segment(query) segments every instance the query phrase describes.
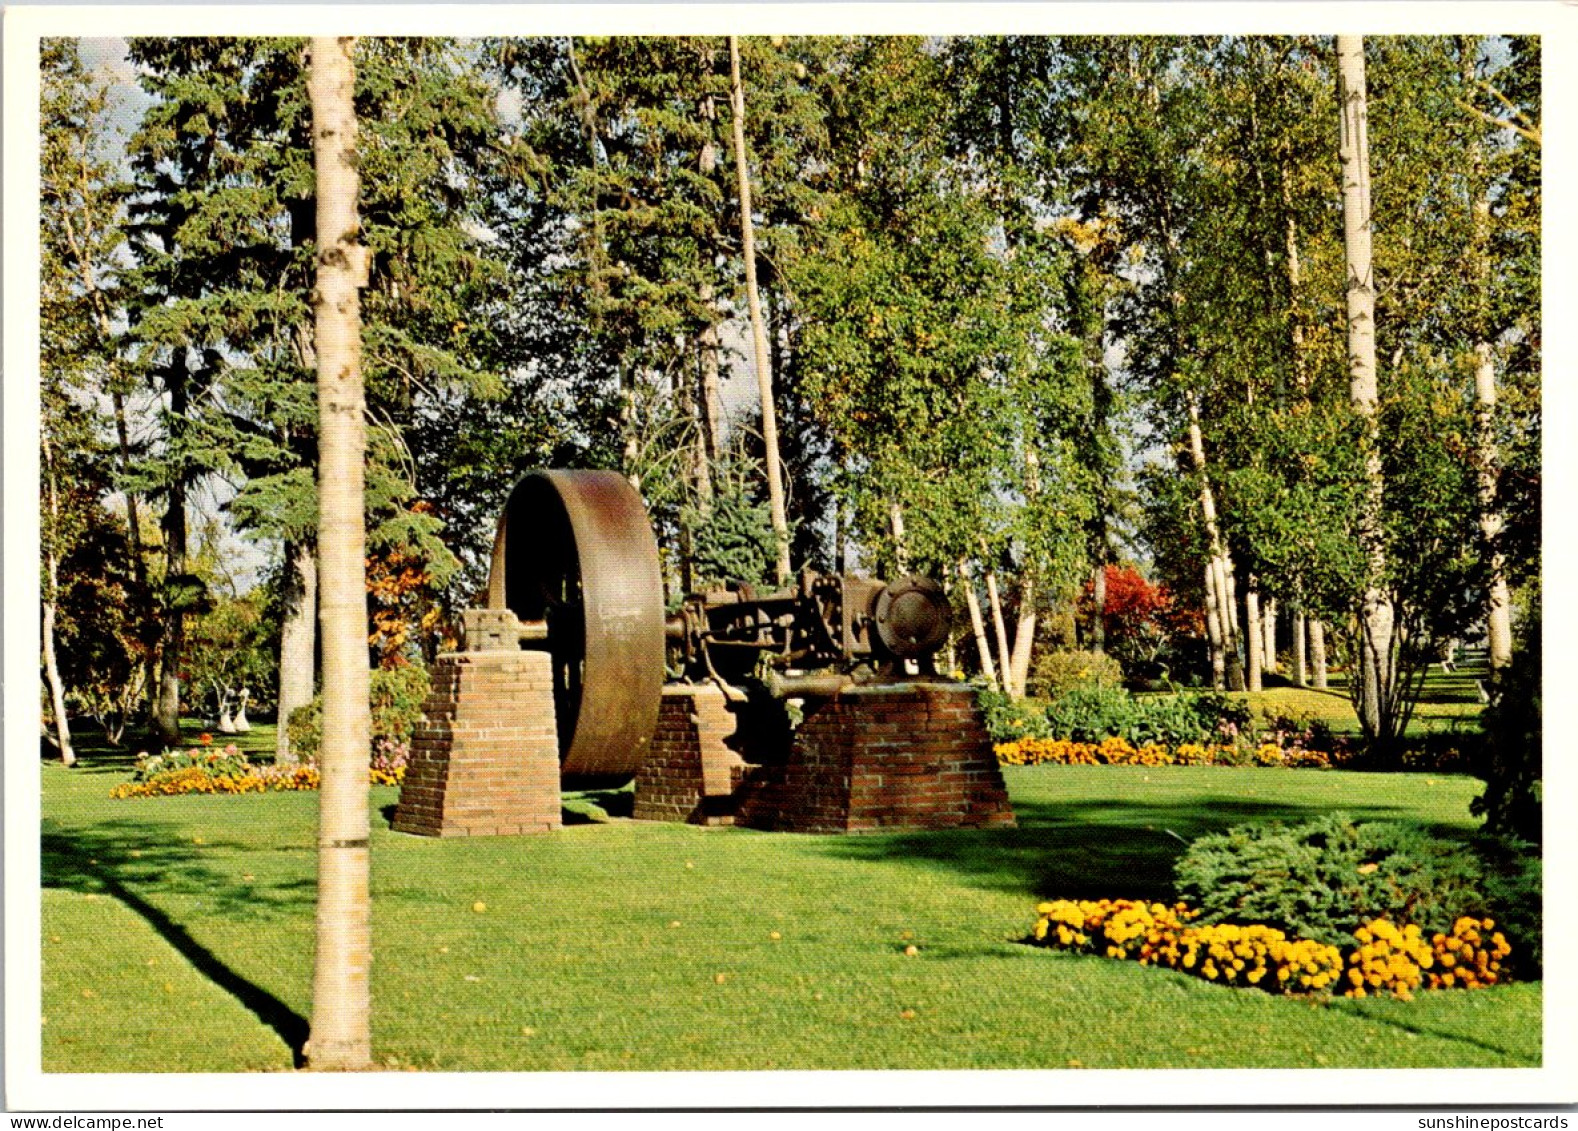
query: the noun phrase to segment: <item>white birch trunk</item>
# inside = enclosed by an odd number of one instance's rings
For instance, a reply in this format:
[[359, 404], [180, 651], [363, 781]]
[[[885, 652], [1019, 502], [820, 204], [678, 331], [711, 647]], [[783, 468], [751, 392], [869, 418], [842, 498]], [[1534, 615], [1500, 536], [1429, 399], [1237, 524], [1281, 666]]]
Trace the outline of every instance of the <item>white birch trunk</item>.
[[1261, 617], [1259, 595], [1252, 576], [1245, 591], [1246, 619], [1249, 629], [1246, 637], [1247, 665], [1247, 691], [1258, 692], [1263, 691], [1262, 668], [1262, 657], [1263, 635], [1260, 627]]
[[958, 564], [958, 571], [965, 597], [974, 637], [980, 658], [983, 672], [989, 684], [995, 688], [1000, 686], [987, 637], [979, 601], [965, 560], [961, 559]]
[[988, 569], [985, 574], [989, 606], [992, 616], [995, 640], [998, 651], [998, 658], [1000, 669], [1006, 676], [1011, 666], [1011, 655], [1005, 617], [994, 570]]
[[1292, 623], [1293, 640], [1292, 663], [1293, 667], [1292, 672], [1294, 685], [1304, 687], [1308, 684], [1307, 651], [1307, 619], [1305, 613], [1299, 612], [1294, 615]]
[[1264, 673], [1275, 674], [1278, 670], [1276, 642], [1276, 632], [1278, 609], [1277, 602], [1273, 599], [1268, 599], [1264, 604], [1262, 612], [1264, 631], [1262, 650], [1262, 668]]
[[1107, 602], [1106, 564], [1098, 563], [1093, 570], [1092, 579], [1092, 601], [1094, 608], [1091, 633], [1091, 649], [1099, 653], [1105, 652], [1105, 606]]
[[737, 36], [728, 38], [730, 48], [734, 155], [736, 167], [746, 289], [753, 339], [753, 349], [761, 410], [771, 517], [777, 545], [775, 567], [778, 584], [787, 584], [791, 574], [784, 488], [779, 456], [778, 435], [769, 348], [757, 285], [756, 263], [750, 182], [744, 132], [745, 105]]
[[1020, 699], [1025, 696], [1037, 619], [1035, 608], [1035, 579], [1027, 576], [1021, 587], [1021, 608], [1014, 636], [1008, 692], [1013, 699]]
[[1207, 628], [1213, 689], [1225, 690], [1226, 682], [1225, 649], [1223, 643], [1222, 620], [1217, 585], [1217, 577], [1214, 558], [1204, 565], [1204, 582]]
[[1197, 397], [1191, 394], [1188, 399], [1188, 443], [1193, 466], [1200, 479], [1200, 500], [1202, 520], [1206, 530], [1209, 555], [1207, 593], [1208, 614], [1214, 599], [1218, 630], [1212, 641], [1212, 662], [1213, 680], [1222, 679], [1214, 686], [1225, 687], [1238, 684], [1237, 634], [1234, 587], [1231, 576], [1231, 565], [1221, 533], [1213, 490], [1207, 472], [1207, 463]]
[[1308, 624], [1310, 659], [1313, 687], [1318, 690], [1328, 690], [1328, 674], [1324, 622], [1315, 618], [1310, 618]]
[[371, 922], [369, 888], [369, 808], [370, 714], [364, 545], [364, 396], [361, 372], [359, 288], [366, 284], [366, 251], [358, 242], [357, 124], [354, 107], [354, 37], [312, 39], [309, 82], [317, 179], [317, 284], [315, 294], [320, 450], [319, 495], [320, 614], [323, 646], [324, 684], [315, 959], [309, 1061], [315, 1069], [356, 1070], [371, 1064], [370, 1011]]
[[1337, 36], [1339, 90], [1342, 116], [1340, 141], [1345, 254], [1347, 270], [1347, 348], [1351, 404], [1365, 426], [1362, 443], [1365, 486], [1358, 536], [1366, 558], [1366, 579], [1359, 603], [1359, 664], [1354, 676], [1355, 701], [1366, 735], [1386, 747], [1395, 724], [1396, 664], [1393, 606], [1384, 587], [1387, 565], [1383, 527], [1384, 480], [1377, 433], [1378, 393], [1375, 334], [1375, 289], [1372, 261], [1372, 225], [1364, 49], [1361, 36]]
[[[42, 645], [48, 686], [50, 693], [56, 743], [59, 749], [61, 763], [67, 766], [74, 766], [77, 760], [71, 738], [65, 698], [65, 688], [59, 672], [55, 644], [55, 603], [51, 600], [45, 600], [42, 604]], [[54, 564], [51, 557], [50, 566], [53, 572]]]
[[1497, 395], [1493, 349], [1488, 342], [1476, 343], [1476, 425], [1478, 453], [1478, 484], [1480, 503], [1480, 530], [1487, 554], [1486, 623], [1491, 688], [1495, 691], [1512, 658], [1511, 604], [1504, 554], [1499, 547], [1499, 539], [1504, 527], [1504, 519], [1497, 504], [1499, 473], [1499, 454], [1494, 424]]
[[58, 556], [55, 549], [59, 526], [59, 508], [52, 448], [49, 433], [41, 432], [44, 469], [47, 484], [50, 512], [50, 522], [45, 545], [46, 582], [47, 588], [42, 604], [42, 647], [47, 684], [49, 688], [56, 740], [62, 764], [73, 767], [77, 761], [71, 738], [63, 683], [58, 666], [55, 635], [56, 599], [58, 592]]
[[[1510, 664], [1512, 652], [1511, 612], [1505, 557], [1498, 544], [1505, 524], [1498, 502], [1500, 460], [1496, 432], [1497, 387], [1494, 349], [1491, 342], [1489, 318], [1491, 207], [1485, 182], [1483, 147], [1476, 133], [1470, 141], [1470, 161], [1473, 183], [1472, 272], [1479, 291], [1476, 315], [1476, 341], [1474, 347], [1476, 456], [1480, 530], [1487, 568], [1486, 611], [1489, 681], [1492, 694], [1499, 688], [1502, 675]], [[1474, 55], [1479, 44], [1476, 39], [1463, 42], [1462, 79], [1466, 87], [1475, 81]]]
[[889, 503], [889, 514], [890, 532], [894, 542], [895, 563], [897, 572], [902, 575], [908, 573], [908, 559], [903, 508], [899, 502], [894, 501]]
[[293, 763], [298, 759], [289, 744], [288, 724], [291, 713], [311, 702], [314, 692], [317, 610], [317, 563], [311, 547], [302, 542], [286, 546], [286, 582], [284, 592], [278, 675], [278, 703], [275, 760], [282, 763]]

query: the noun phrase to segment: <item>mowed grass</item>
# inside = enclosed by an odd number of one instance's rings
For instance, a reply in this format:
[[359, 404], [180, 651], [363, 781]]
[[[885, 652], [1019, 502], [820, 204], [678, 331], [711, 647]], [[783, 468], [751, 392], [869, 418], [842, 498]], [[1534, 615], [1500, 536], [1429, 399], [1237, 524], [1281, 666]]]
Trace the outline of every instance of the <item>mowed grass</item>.
[[[1471, 832], [1466, 806], [1479, 784], [1463, 777], [1212, 768], [1040, 767], [1008, 769], [1018, 829], [819, 837], [605, 820], [594, 796], [569, 800], [564, 830], [535, 837], [440, 841], [394, 834], [387, 825], [398, 790], [374, 789], [374, 1049], [384, 1065], [439, 1070], [609, 1070], [1520, 1066], [1540, 1063], [1540, 985], [1422, 994], [1416, 1002], [1278, 999], [1140, 966], [1022, 946], [1040, 897], [1169, 896], [1171, 864], [1190, 837], [1245, 821], [1296, 820], [1339, 809], [1358, 817], [1411, 819], [1453, 838]], [[88, 761], [84, 768], [43, 767], [44, 1068], [54, 1071], [288, 1070], [297, 1063], [310, 1011], [316, 794], [111, 801], [106, 795], [125, 770]]]

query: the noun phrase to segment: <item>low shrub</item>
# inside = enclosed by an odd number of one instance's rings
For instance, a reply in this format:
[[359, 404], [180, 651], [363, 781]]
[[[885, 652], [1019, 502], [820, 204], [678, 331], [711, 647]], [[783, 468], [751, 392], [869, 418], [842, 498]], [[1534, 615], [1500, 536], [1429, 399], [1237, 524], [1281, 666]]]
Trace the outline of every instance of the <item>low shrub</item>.
[[1487, 916], [1493, 909], [1479, 857], [1461, 844], [1441, 841], [1414, 827], [1392, 822], [1355, 823], [1339, 814], [1291, 827], [1279, 824], [1242, 826], [1195, 840], [1175, 865], [1176, 892], [1199, 909], [1201, 922], [1259, 922], [1335, 945], [1345, 941], [1354, 923], [1382, 919], [1397, 923], [1412, 922], [1433, 933], [1448, 933], [1459, 918]]
[[1119, 661], [1107, 653], [1081, 650], [1044, 651], [1037, 659], [1027, 683], [1028, 692], [1033, 696], [1049, 698], [1075, 688], [1120, 688], [1124, 681], [1124, 671]]
[[1045, 704], [1039, 700], [1025, 699], [1015, 700], [1002, 691], [984, 684], [977, 684], [975, 688], [977, 703], [982, 712], [988, 734], [994, 743], [1005, 743], [1028, 738], [1052, 738], [1046, 715]]
[[[407, 746], [422, 715], [422, 708], [431, 688], [430, 678], [424, 666], [408, 664], [398, 668], [374, 670], [371, 674], [369, 696], [374, 744], [383, 739]], [[304, 762], [314, 762], [321, 746], [322, 726], [322, 697], [320, 693], [307, 704], [293, 711], [287, 722], [289, 746], [296, 758]]]

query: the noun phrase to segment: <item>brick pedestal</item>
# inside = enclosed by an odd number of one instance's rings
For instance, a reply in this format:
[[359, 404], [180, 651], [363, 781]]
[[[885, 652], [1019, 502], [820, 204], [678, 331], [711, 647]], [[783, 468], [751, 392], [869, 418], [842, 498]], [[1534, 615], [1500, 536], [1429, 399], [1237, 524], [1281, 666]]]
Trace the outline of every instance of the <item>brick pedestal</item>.
[[1000, 770], [971, 689], [957, 684], [918, 682], [852, 688], [818, 704], [809, 703], [787, 766], [750, 767], [738, 772], [734, 823], [754, 828], [817, 833], [839, 833], [914, 828], [1013, 826], [1014, 819]]
[[636, 779], [633, 815], [636, 819], [711, 824], [731, 824], [736, 767], [744, 767], [741, 757], [725, 743], [736, 729], [736, 721], [717, 686], [707, 685], [671, 685], [664, 688], [656, 731], [648, 753]]
[[442, 654], [434, 669], [432, 690], [413, 738], [408, 766], [393, 824], [395, 831], [440, 837], [506, 835], [555, 829], [561, 826], [560, 777], [552, 687], [551, 659], [547, 653], [512, 649]]

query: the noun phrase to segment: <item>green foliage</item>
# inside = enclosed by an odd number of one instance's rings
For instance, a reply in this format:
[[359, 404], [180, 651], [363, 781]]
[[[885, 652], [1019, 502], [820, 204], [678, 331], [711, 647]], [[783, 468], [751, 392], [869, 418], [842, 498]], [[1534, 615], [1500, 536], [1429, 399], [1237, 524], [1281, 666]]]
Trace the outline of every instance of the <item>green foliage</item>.
[[245, 686], [255, 701], [270, 699], [277, 670], [278, 628], [265, 619], [262, 592], [255, 591], [244, 597], [223, 597], [190, 622], [185, 642], [182, 673], [184, 679], [207, 694], [229, 697], [233, 701], [235, 693]]
[[1050, 737], [1083, 742], [1099, 742], [1110, 736], [1122, 737], [1136, 746], [1154, 743], [1169, 745], [1214, 741], [1239, 732], [1249, 721], [1250, 710], [1241, 702], [1218, 694], [1190, 694], [1135, 696], [1119, 688], [1076, 688], [1054, 699], [1044, 710]]
[[759, 466], [743, 456], [731, 455], [714, 465], [712, 479], [715, 493], [707, 507], [695, 502], [680, 508], [681, 521], [690, 530], [692, 585], [698, 590], [737, 581], [758, 586], [772, 581], [777, 551], [770, 511], [761, 486], [764, 482]]
[[[372, 670], [370, 677], [371, 737], [375, 746], [382, 740], [395, 744], [408, 745], [422, 716], [422, 706], [431, 688], [430, 678], [425, 667], [413, 663], [396, 668]], [[321, 746], [323, 701], [320, 693], [309, 703], [293, 711], [287, 723], [290, 748], [297, 760], [315, 761]]]
[[1539, 788], [1542, 777], [1543, 728], [1542, 713], [1542, 615], [1539, 589], [1535, 587], [1523, 596], [1511, 663], [1501, 676], [1496, 692], [1480, 719], [1487, 741], [1475, 774], [1487, 783], [1484, 793], [1472, 803], [1471, 812], [1484, 817], [1487, 830], [1539, 844], [1543, 841], [1542, 810]]
[[988, 735], [994, 743], [1004, 743], [1023, 738], [1053, 738], [1048, 721], [1044, 702], [1031, 699], [1014, 699], [1001, 690], [982, 682], [975, 685], [977, 703], [982, 711]]
[[1037, 657], [1026, 685], [1030, 695], [1050, 698], [1070, 689], [1085, 687], [1113, 688], [1121, 685], [1124, 678], [1123, 667], [1115, 657], [1103, 652], [1075, 650], [1044, 652]]
[[[1416, 923], [1427, 933], [1449, 933], [1458, 916], [1491, 916], [1505, 927], [1514, 947], [1514, 962], [1539, 944], [1524, 925], [1522, 938], [1512, 933], [1508, 907], [1492, 894], [1522, 900], [1529, 892], [1527, 873], [1500, 875], [1495, 884], [1487, 880], [1488, 871], [1479, 854], [1433, 836], [1417, 826], [1387, 821], [1357, 823], [1339, 813], [1302, 824], [1245, 825], [1193, 841], [1175, 866], [1176, 896], [1201, 910], [1201, 922], [1264, 923], [1334, 945], [1346, 945], [1356, 925], [1381, 916], [1397, 924]], [[1525, 905], [1516, 912], [1520, 925], [1531, 922]]]
[[1136, 747], [1151, 743], [1173, 746], [1184, 743], [1220, 742], [1248, 734], [1253, 711], [1242, 699], [1212, 692], [1136, 696], [1117, 686], [1077, 686], [1049, 701], [1029, 698], [1018, 700], [983, 684], [977, 684], [977, 699], [993, 742], [1002, 743], [1024, 738], [1062, 739], [1098, 743], [1109, 737], [1121, 737]]

